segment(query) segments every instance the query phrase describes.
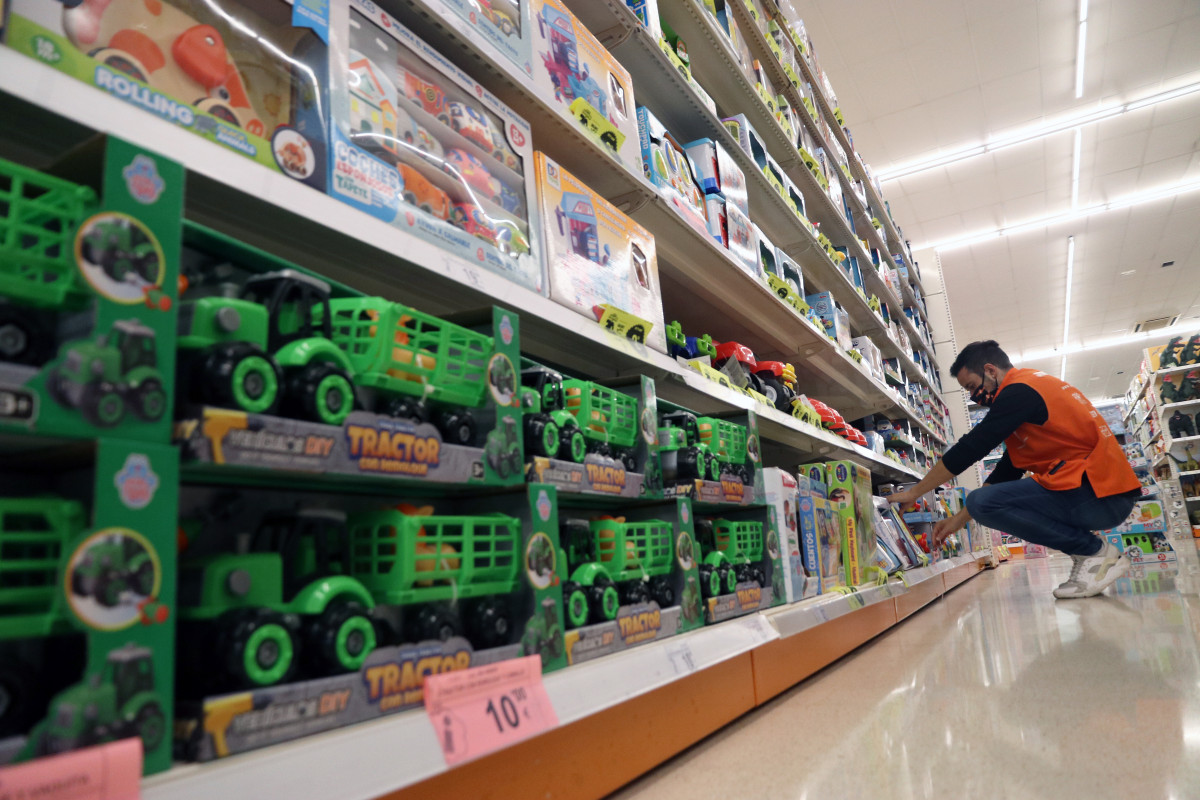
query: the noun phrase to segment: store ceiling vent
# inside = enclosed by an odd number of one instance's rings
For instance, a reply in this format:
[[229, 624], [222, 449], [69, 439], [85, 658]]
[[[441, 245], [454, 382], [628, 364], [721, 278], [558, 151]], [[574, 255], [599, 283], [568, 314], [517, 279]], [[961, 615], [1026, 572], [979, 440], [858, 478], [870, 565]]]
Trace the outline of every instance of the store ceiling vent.
[[1134, 328], [1134, 332], [1149, 332], [1172, 326], [1178, 321], [1179, 315], [1168, 316], [1148, 319], [1137, 324]]

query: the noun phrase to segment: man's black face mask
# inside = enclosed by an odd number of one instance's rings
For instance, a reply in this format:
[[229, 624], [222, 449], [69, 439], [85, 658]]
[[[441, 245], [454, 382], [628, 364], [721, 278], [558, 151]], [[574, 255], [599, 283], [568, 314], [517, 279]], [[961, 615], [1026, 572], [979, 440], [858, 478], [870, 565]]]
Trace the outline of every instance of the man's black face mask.
[[982, 407], [990, 407], [993, 403], [998, 390], [998, 383], [993, 381], [993, 386], [990, 390], [986, 388], [988, 377], [984, 375], [982, 384], [974, 390], [970, 396], [973, 402]]

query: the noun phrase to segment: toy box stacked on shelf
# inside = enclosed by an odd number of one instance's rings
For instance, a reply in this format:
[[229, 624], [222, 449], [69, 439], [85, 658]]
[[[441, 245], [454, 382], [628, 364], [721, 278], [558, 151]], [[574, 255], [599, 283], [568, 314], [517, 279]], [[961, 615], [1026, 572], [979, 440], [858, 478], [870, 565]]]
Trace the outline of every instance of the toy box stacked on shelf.
[[714, 624], [787, 602], [785, 571], [791, 568], [785, 565], [778, 524], [773, 506], [761, 505], [743, 507], [699, 502], [693, 504], [698, 574], [706, 624]]
[[863, 584], [869, 579], [876, 548], [875, 516], [872, 498], [871, 473], [863, 466], [847, 461], [835, 461], [825, 463], [825, 476], [829, 491], [830, 504], [839, 517], [845, 543], [843, 559], [847, 584], [853, 586]]
[[480, 50], [492, 50], [498, 53], [511, 64], [513, 73], [519, 77], [532, 75], [532, 42], [536, 25], [531, 15], [531, 3], [520, 0], [420, 0], [424, 5], [461, 31], [461, 21], [470, 22], [470, 27], [464, 30], [474, 34], [471, 42]]
[[658, 400], [658, 453], [665, 497], [689, 497], [697, 501], [713, 504], [749, 505], [761, 501], [763, 494], [760, 446], [756, 414], [749, 410], [743, 417], [732, 419], [699, 416], [684, 407]]
[[696, 168], [688, 152], [647, 107], [641, 106], [636, 108], [643, 173], [681, 217], [700, 233], [707, 236], [711, 234], [704, 193], [701, 189]]
[[798, 488], [798, 514], [802, 540], [802, 551], [805, 570], [817, 586], [820, 593], [831, 592], [846, 584], [843, 562], [843, 538], [837, 513], [829, 504], [824, 465], [801, 466], [801, 473], [797, 476]]
[[702, 558], [694, 534], [695, 519], [690, 500], [682, 498], [633, 507], [589, 504], [587, 497], [559, 494], [558, 514], [560, 540], [566, 556], [563, 583], [565, 650], [569, 664], [579, 663], [690, 630], [703, 624], [699, 570]]
[[1103, 532], [1104, 537], [1116, 547], [1126, 553], [1135, 564], [1147, 562], [1161, 562], [1175, 559], [1175, 554], [1166, 538], [1167, 529], [1167, 520], [1162, 502], [1157, 499], [1139, 500], [1129, 515], [1121, 525], [1111, 530]]
[[533, 483], [525, 492], [476, 496], [366, 496], [258, 489], [232, 493], [209, 487], [184, 487], [180, 510], [186, 541], [180, 559], [178, 750], [191, 761], [213, 759], [422, 706], [424, 676], [537, 653], [546, 671], [565, 666], [562, 607], [567, 558], [559, 545], [554, 488]]
[[782, 469], [773, 467], [763, 469], [764, 494], [766, 502], [774, 511], [780, 536], [782, 575], [786, 602], [790, 603], [819, 594], [820, 577], [810, 578], [805, 568], [801, 539], [801, 530], [799, 505], [802, 497], [807, 497], [810, 491], [808, 477], [799, 477]]
[[838, 305], [831, 292], [822, 292], [810, 295], [804, 298], [822, 322], [827, 335], [837, 343], [839, 348], [844, 351], [850, 350], [853, 345], [848, 313]]
[[190, 222], [186, 225], [184, 260], [191, 286], [181, 306], [176, 436], [186, 460], [210, 465], [219, 472], [231, 467], [344, 476], [379, 476], [458, 484], [514, 485], [524, 480], [519, 392], [519, 335], [517, 315], [497, 307], [475, 328], [464, 327], [383, 298], [359, 296], [275, 257]]
[[654, 236], [539, 151], [535, 156], [540, 211], [551, 298], [596, 321], [614, 333], [647, 344], [665, 354], [666, 350], [661, 294]]

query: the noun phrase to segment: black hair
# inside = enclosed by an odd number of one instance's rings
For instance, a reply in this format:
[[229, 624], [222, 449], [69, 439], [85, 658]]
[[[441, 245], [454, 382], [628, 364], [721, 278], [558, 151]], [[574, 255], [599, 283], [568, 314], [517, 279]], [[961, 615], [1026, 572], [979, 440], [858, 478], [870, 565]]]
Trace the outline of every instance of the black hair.
[[974, 373], [982, 376], [986, 364], [991, 363], [1003, 370], [1011, 369], [1013, 365], [1008, 357], [995, 340], [985, 340], [970, 343], [960, 351], [950, 368], [950, 376], [957, 377], [961, 370], [965, 368]]

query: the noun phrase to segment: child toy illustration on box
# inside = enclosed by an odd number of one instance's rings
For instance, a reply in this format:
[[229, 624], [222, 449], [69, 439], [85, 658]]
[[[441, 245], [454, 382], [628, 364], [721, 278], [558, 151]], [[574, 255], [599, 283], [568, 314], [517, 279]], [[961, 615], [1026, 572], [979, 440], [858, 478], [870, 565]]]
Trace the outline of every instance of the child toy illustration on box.
[[552, 77], [556, 91], [556, 99], [570, 103], [574, 98], [583, 98], [603, 115], [607, 115], [607, 95], [588, 73], [586, 65], [581, 65], [572, 20], [566, 15], [551, 7], [543, 7], [539, 22], [539, 29], [543, 39], [548, 39], [550, 46], [549, 52], [541, 54], [545, 67]]
[[610, 249], [607, 244], [603, 246], [603, 255], [600, 251], [597, 223], [593, 205], [589, 197], [578, 193], [565, 192], [559, 207], [555, 214], [560, 235], [568, 236], [572, 252], [602, 266], [607, 264], [611, 255]]

